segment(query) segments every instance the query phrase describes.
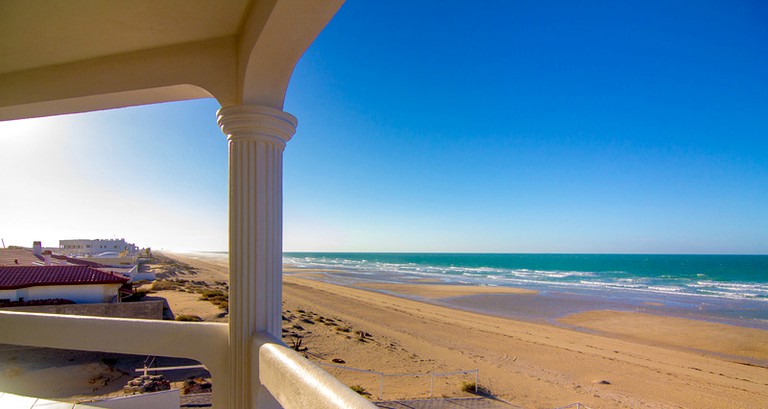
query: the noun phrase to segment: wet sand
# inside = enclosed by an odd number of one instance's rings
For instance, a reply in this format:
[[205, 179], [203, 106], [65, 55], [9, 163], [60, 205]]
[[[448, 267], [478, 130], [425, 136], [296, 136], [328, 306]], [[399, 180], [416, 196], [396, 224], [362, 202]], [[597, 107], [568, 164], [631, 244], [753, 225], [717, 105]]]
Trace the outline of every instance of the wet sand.
[[358, 287], [377, 290], [400, 295], [407, 295], [416, 296], [421, 298], [434, 299], [475, 295], [502, 294], [537, 294], [537, 291], [517, 288], [461, 285], [427, 284], [401, 284], [379, 283], [365, 283], [356, 285]]

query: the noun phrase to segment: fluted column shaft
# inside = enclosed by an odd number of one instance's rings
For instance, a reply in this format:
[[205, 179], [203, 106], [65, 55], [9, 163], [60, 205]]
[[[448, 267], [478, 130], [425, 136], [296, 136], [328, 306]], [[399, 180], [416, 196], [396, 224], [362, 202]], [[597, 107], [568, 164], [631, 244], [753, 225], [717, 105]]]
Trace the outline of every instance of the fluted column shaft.
[[229, 404], [232, 409], [251, 409], [278, 406], [259, 383], [253, 363], [258, 358], [251, 355], [250, 346], [253, 335], [258, 332], [265, 332], [280, 340], [281, 335], [282, 269], [282, 158], [285, 145], [295, 132], [297, 121], [291, 114], [265, 106], [243, 105], [221, 108], [218, 113], [218, 124], [227, 136], [229, 156], [229, 344]]

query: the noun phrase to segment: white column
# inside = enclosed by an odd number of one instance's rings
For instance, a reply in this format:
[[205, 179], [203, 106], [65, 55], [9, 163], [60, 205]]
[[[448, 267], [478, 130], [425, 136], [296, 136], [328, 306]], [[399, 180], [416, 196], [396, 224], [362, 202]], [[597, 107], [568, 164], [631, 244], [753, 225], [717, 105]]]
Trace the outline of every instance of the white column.
[[229, 151], [229, 287], [229, 409], [250, 409], [279, 406], [260, 384], [255, 364], [256, 356], [251, 356], [250, 348], [253, 335], [258, 332], [266, 332], [277, 339], [281, 339], [282, 277], [282, 156], [285, 145], [295, 132], [297, 121], [292, 115], [271, 107], [251, 105], [224, 107], [218, 111], [218, 124], [227, 136]]

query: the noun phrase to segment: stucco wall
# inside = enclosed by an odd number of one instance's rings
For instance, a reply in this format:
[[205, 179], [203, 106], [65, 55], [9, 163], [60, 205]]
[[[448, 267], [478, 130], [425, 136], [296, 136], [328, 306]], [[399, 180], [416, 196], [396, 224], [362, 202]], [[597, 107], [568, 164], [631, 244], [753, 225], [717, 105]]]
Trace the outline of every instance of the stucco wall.
[[6, 299], [12, 301], [17, 301], [17, 290], [0, 290], [0, 300], [2, 300]]
[[72, 304], [62, 305], [40, 306], [12, 307], [2, 309], [6, 311], [29, 312], [71, 315], [81, 315], [105, 317], [126, 318], [152, 319], [161, 320], [163, 316], [163, 311], [164, 301], [153, 300], [151, 301], [112, 303], [86, 304]]
[[[57, 298], [70, 300], [77, 303], [107, 303], [112, 301], [121, 285], [119, 284], [89, 284], [87, 285], [45, 286], [38, 286], [25, 288], [19, 290], [18, 296], [28, 300], [53, 299]], [[26, 292], [25, 296], [22, 292]]]
[[90, 284], [86, 285], [44, 286], [29, 287], [11, 290], [0, 290], [0, 299], [10, 299], [10, 301], [18, 301], [22, 297], [25, 301], [34, 300], [57, 299], [63, 299], [70, 300], [77, 303], [107, 303], [112, 301], [121, 285], [119, 284]]

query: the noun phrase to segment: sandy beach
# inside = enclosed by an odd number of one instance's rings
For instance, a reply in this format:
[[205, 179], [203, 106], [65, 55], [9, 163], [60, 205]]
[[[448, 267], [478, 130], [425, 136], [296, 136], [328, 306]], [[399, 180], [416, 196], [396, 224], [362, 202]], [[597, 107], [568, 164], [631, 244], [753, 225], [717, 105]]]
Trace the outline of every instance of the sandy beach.
[[[365, 285], [359, 288], [324, 283], [312, 275], [293, 274], [284, 276], [284, 340], [289, 346], [301, 341], [300, 351], [350, 386], [360, 386], [370, 399], [426, 398], [430, 395], [431, 374], [479, 369], [479, 384], [493, 395], [525, 408], [554, 408], [577, 402], [596, 408], [699, 408], [768, 407], [768, 331], [658, 315], [603, 310], [582, 312], [561, 318], [555, 325], [485, 315], [437, 305], [447, 297], [483, 296], [538, 297], [535, 292], [472, 286], [438, 285], [431, 283]], [[164, 270], [163, 280], [192, 280], [198, 285], [219, 288], [227, 281], [226, 259], [181, 253], [168, 255], [182, 263], [174, 270]], [[172, 289], [150, 294], [166, 298], [174, 314], [192, 314], [208, 321], [227, 321], [220, 309], [186, 290]], [[461, 390], [463, 382], [474, 382], [474, 373], [435, 377], [433, 392], [434, 396], [470, 396]], [[345, 367], [389, 374], [381, 385], [378, 375], [339, 369]], [[8, 375], [7, 367], [0, 368], [0, 382]], [[70, 387], [66, 393], [79, 392]]]
[[[535, 292], [489, 287], [440, 285], [429, 283], [399, 284], [365, 284], [365, 288], [350, 288], [317, 281], [313, 271], [309, 274], [285, 275], [284, 283], [284, 335], [301, 334], [306, 356], [317, 363], [332, 364], [334, 359], [345, 361], [336, 365], [394, 374], [424, 374], [479, 369], [480, 384], [496, 396], [526, 408], [551, 408], [577, 402], [600, 408], [649, 408], [678, 407], [699, 408], [768, 407], [768, 331], [657, 315], [611, 311], [587, 311], [562, 318], [561, 326], [528, 322], [473, 313], [420, 301], [437, 301], [445, 297], [504, 294], [510, 297], [536, 297]], [[430, 376], [417, 377], [385, 377], [383, 399], [429, 397]], [[378, 376], [324, 367], [349, 385], [362, 385], [373, 399], [378, 399], [380, 388]], [[475, 380], [473, 374], [436, 378], [434, 395], [462, 396], [461, 383]], [[222, 278], [226, 273], [226, 263], [174, 254], [181, 260], [200, 269], [203, 276], [217, 277], [210, 269], [219, 269]], [[292, 346], [292, 337], [283, 339]], [[367, 335], [360, 341], [359, 332]]]
[[[318, 336], [309, 335], [303, 344], [319, 353], [309, 359], [327, 362], [334, 357], [344, 359], [349, 366], [393, 373], [446, 372], [478, 368], [480, 372], [480, 383], [493, 394], [523, 407], [546, 408], [581, 402], [593, 407], [688, 407], [692, 408], [765, 407], [768, 403], [768, 369], [744, 362], [768, 359], [768, 333], [758, 330], [663, 317], [647, 316], [634, 317], [630, 314], [601, 311], [598, 317], [584, 313], [567, 319], [567, 323], [590, 329], [592, 333], [469, 313], [381, 294], [291, 277], [286, 277], [284, 291], [287, 307], [313, 311], [342, 320], [353, 327], [371, 333], [379, 346], [375, 351], [353, 351], [342, 343], [326, 346]], [[399, 398], [401, 394], [424, 396], [428, 390], [428, 382], [411, 382], [410, 390], [385, 388], [385, 398]], [[376, 390], [376, 383], [368, 383], [368, 390]], [[688, 342], [679, 342], [682, 333]]]

